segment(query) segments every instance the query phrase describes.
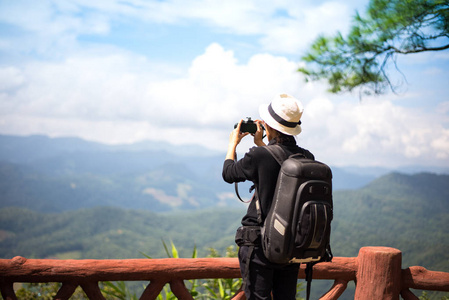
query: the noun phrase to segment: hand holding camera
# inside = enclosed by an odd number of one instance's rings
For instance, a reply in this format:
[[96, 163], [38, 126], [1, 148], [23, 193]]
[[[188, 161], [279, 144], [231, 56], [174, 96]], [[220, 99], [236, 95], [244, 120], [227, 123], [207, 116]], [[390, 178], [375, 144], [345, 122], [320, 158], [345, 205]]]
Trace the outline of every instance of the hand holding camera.
[[[246, 121], [241, 120], [240, 125], [240, 134], [247, 135], [247, 134], [251, 134], [254, 138], [254, 143], [258, 146], [262, 146], [266, 144], [262, 141], [265, 136], [264, 131], [265, 129], [261, 121], [255, 120], [257, 121], [253, 121], [249, 116]], [[238, 127], [239, 123], [238, 123], [234, 125], [234, 129]], [[260, 131], [259, 129], [258, 125], [259, 127], [260, 125]]]
[[230, 159], [235, 160], [237, 155], [235, 153], [237, 145], [239, 144], [242, 138], [249, 134], [254, 135], [254, 142], [257, 146], [261, 146], [265, 145], [262, 140], [265, 137], [264, 132], [265, 129], [260, 121], [253, 121], [249, 116], [246, 121], [242, 120], [234, 125], [234, 129], [231, 133], [229, 140], [228, 153], [227, 151], [226, 159]]
[[[247, 132], [251, 134], [255, 134], [257, 131], [257, 123], [252, 120], [251, 117], [247, 117], [247, 120], [241, 122], [240, 132], [244, 133]], [[234, 128], [237, 128], [238, 124], [237, 122], [234, 126]], [[262, 124], [260, 124], [263, 132], [264, 128]]]

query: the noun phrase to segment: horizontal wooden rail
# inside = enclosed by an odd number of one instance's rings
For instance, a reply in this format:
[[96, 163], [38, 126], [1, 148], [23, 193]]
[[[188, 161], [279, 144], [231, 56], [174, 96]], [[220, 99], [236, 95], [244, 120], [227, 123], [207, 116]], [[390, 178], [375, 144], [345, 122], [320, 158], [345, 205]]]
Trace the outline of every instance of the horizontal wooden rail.
[[[28, 259], [21, 257], [16, 257], [10, 260], [0, 259], [1, 278], [7, 278], [12, 281], [19, 282], [92, 281], [146, 281], [175, 278], [192, 279], [223, 278], [237, 278], [241, 276], [237, 258], [182, 258], [174, 259], [170, 258], [162, 259], [124, 259], [92, 260], [88, 259], [82, 260], [34, 259]], [[356, 258], [335, 257], [331, 263], [321, 263], [314, 266], [314, 278], [321, 279], [331, 279], [340, 278], [348, 281], [355, 280]], [[305, 278], [304, 269], [302, 265], [298, 278]]]
[[240, 273], [238, 260], [234, 258], [206, 258], [186, 259], [182, 258], [176, 259], [169, 258], [165, 259], [124, 259], [90, 260], [92, 259], [78, 260], [36, 259], [28, 259], [21, 257], [16, 257], [10, 260], [0, 260], [0, 270], [3, 270], [0, 277], [6, 277], [11, 280], [17, 282], [34, 282], [75, 281], [79, 282], [86, 281], [136, 281], [169, 280], [173, 278], [192, 279], [219, 278], [240, 278]]
[[449, 292], [449, 273], [443, 272], [434, 271], [430, 271], [420, 266], [414, 266], [402, 270], [402, 282], [403, 288], [410, 288], [414, 289], [425, 290], [444, 291]]
[[[150, 282], [140, 299], [155, 299], [165, 285], [169, 284], [173, 293], [180, 299], [192, 299], [182, 280], [220, 278], [240, 278], [239, 264], [237, 258], [155, 259], [91, 260], [28, 259], [21, 257], [16, 257], [12, 259], [0, 259], [0, 287], [4, 299], [17, 299], [13, 289], [13, 282], [59, 282], [64, 283], [54, 299], [69, 299], [75, 290], [77, 286], [81, 286], [90, 299], [104, 299], [98, 286], [98, 282], [105, 281], [146, 281]], [[357, 281], [355, 296], [356, 300], [376, 299], [395, 300], [401, 295], [405, 300], [418, 299], [409, 289], [445, 291], [449, 292], [449, 273], [429, 271], [422, 267], [412, 267], [405, 269], [401, 269], [401, 252], [397, 249], [381, 247], [361, 247], [358, 257], [335, 257], [331, 263], [320, 263], [314, 266], [313, 279], [334, 280], [334, 284], [331, 288], [321, 299], [329, 300], [338, 299], [346, 288], [349, 281]], [[305, 278], [304, 266], [302, 264], [298, 277]], [[233, 299], [245, 299], [243, 292], [239, 292]]]

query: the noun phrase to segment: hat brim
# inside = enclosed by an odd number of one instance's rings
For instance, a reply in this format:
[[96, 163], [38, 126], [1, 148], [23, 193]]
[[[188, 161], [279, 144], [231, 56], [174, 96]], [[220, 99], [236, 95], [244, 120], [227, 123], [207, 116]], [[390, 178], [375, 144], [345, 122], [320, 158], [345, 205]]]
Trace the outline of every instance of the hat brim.
[[264, 104], [259, 106], [259, 114], [262, 120], [272, 128], [284, 134], [293, 136], [297, 135], [301, 133], [302, 129], [300, 125], [298, 125], [295, 127], [288, 127], [281, 124], [276, 121], [271, 115], [268, 110], [268, 108], [269, 104]]

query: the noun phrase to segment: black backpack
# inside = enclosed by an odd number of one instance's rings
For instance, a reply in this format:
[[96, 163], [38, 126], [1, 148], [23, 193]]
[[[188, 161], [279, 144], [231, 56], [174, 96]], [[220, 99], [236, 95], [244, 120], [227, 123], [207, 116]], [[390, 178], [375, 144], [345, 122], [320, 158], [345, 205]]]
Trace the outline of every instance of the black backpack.
[[[332, 171], [325, 163], [306, 158], [304, 154], [294, 154], [288, 157], [280, 145], [271, 145], [265, 147], [281, 166], [271, 207], [263, 224], [261, 223], [262, 248], [267, 259], [272, 262], [281, 264], [290, 263], [306, 263], [307, 299], [309, 298], [313, 264], [324, 261], [331, 261], [333, 256], [330, 247], [330, 227], [333, 216], [332, 185]], [[261, 222], [261, 212], [258, 198], [256, 205]]]

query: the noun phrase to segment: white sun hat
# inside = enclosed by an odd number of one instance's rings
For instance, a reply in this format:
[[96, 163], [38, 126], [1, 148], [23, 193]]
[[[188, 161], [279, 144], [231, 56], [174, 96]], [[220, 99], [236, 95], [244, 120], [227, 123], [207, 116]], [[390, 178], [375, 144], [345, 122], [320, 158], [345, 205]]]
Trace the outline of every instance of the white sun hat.
[[270, 104], [264, 104], [259, 107], [259, 112], [261, 119], [272, 128], [290, 136], [298, 135], [302, 130], [300, 126], [301, 122], [300, 120], [304, 110], [302, 103], [295, 98], [287, 94], [279, 94], [273, 98]]

